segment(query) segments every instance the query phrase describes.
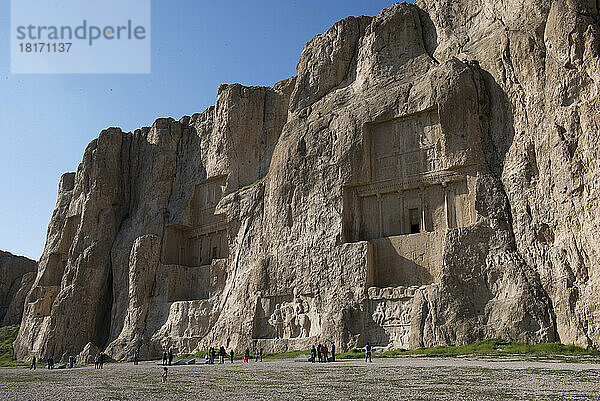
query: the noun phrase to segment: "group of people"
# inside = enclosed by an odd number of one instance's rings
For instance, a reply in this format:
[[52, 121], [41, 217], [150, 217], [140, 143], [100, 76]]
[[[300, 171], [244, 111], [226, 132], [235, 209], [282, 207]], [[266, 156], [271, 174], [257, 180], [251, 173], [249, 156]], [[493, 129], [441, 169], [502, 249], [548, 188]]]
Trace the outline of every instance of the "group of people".
[[[263, 350], [262, 348], [258, 349], [258, 347], [255, 351], [255, 362], [262, 362], [263, 358]], [[250, 358], [250, 352], [249, 348], [246, 348], [244, 355], [244, 362], [247, 364]]]
[[234, 351], [230, 350], [228, 354], [224, 346], [221, 346], [217, 352], [216, 347], [210, 347], [205, 355], [205, 364], [214, 364], [218, 355], [220, 365], [223, 364], [225, 360], [228, 356], [232, 364], [234, 361]]
[[49, 358], [48, 356], [47, 363], [47, 368], [50, 369], [54, 369], [54, 360], [52, 356], [50, 356]]
[[167, 365], [171, 366], [172, 365], [173, 357], [174, 356], [172, 347], [167, 351], [168, 350], [163, 350], [162, 363], [163, 365]]
[[[55, 367], [54, 362], [54, 358], [51, 356], [47, 358], [47, 368], [50, 369], [54, 369]], [[30, 370], [35, 370], [37, 367], [37, 360], [36, 356], [33, 356], [30, 364], [29, 367]], [[66, 365], [70, 368], [74, 368], [75, 366], [76, 360], [74, 356], [69, 356], [68, 361], [68, 365]], [[61, 366], [59, 366], [60, 370]]]
[[[336, 348], [333, 341], [329, 349], [326, 344], [311, 345], [309, 362], [335, 362], [335, 354]], [[219, 363], [223, 364], [227, 355], [233, 364], [235, 355], [232, 349], [227, 353], [225, 347], [221, 346], [218, 350], [214, 347], [209, 348], [205, 356], [205, 364], [214, 364], [217, 356], [219, 357]], [[162, 364], [171, 366], [174, 356], [172, 347], [168, 350], [163, 350]], [[104, 352], [99, 352], [95, 357], [95, 369], [102, 369], [106, 358]], [[372, 362], [372, 347], [368, 342], [365, 346], [365, 362]], [[255, 362], [263, 361], [263, 349], [258, 347], [255, 351]], [[47, 360], [47, 365], [48, 369], [54, 369], [54, 360], [51, 355]], [[244, 362], [248, 364], [250, 357], [250, 349], [246, 348], [244, 354]], [[134, 354], [134, 364], [137, 365], [140, 357], [139, 350], [136, 350]], [[165, 366], [161, 380], [166, 383], [168, 370]], [[34, 355], [29, 369], [36, 369], [36, 357]], [[69, 367], [75, 367], [75, 358], [71, 356], [69, 359]]]
[[[205, 364], [214, 364], [218, 356], [219, 364], [223, 364], [227, 357], [231, 363], [234, 363], [235, 352], [231, 349], [228, 353], [223, 345], [218, 350], [214, 347], [210, 347], [207, 351], [205, 355]], [[263, 348], [257, 348], [254, 353], [255, 362], [262, 362], [263, 358]], [[249, 348], [246, 348], [244, 354], [243, 362], [248, 363], [251, 358], [251, 352]]]
[[96, 356], [94, 361], [95, 363], [95, 369], [103, 369], [103, 367], [106, 357], [104, 353], [103, 352], [99, 352]]
[[329, 350], [326, 344], [318, 344], [315, 348], [315, 345], [312, 345], [311, 350], [311, 355], [309, 358], [309, 362], [315, 363], [318, 359], [318, 362], [335, 362], [335, 344], [331, 342], [330, 355], [329, 357]]

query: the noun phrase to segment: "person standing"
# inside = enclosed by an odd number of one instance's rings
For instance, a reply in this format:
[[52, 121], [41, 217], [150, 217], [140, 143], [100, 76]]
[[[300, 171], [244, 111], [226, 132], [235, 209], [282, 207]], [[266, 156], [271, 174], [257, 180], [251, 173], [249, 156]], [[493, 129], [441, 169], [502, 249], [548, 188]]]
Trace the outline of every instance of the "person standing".
[[163, 352], [162, 363], [164, 367], [167, 363], [168, 358], [166, 349], [163, 349]]
[[225, 358], [226, 354], [226, 350], [225, 350], [224, 346], [221, 346], [219, 350], [219, 363], [222, 364], [224, 363]]
[[332, 341], [331, 348], [331, 361], [334, 362], [335, 362], [335, 345]]
[[136, 350], [134, 353], [134, 365], [138, 365], [139, 351]]
[[95, 369], [98, 369], [99, 367], [99, 354], [97, 354], [94, 359], [95, 367]]
[[31, 369], [35, 370], [36, 368], [36, 358], [37, 357], [33, 356], [32, 361], [30, 367], [30, 371]]
[[323, 362], [328, 362], [328, 349], [326, 345], [327, 344], [323, 344], [322, 348], [323, 358]]
[[173, 347], [169, 348], [168, 359], [168, 365], [171, 366], [173, 358], [173, 352], [172, 348]]
[[214, 364], [216, 357], [216, 348], [213, 347], [211, 351], [211, 364]]
[[231, 348], [230, 353], [230, 360], [233, 365], [234, 362], [234, 352]]
[[317, 350], [318, 358], [319, 362], [322, 362], [322, 345], [319, 343], [317, 346]]
[[315, 363], [316, 359], [316, 349], [314, 343], [311, 347], [311, 356], [310, 361], [313, 363]]
[[255, 351], [255, 362], [258, 362], [259, 358], [259, 352], [258, 347]]
[[370, 344], [368, 342], [365, 347], [365, 362], [372, 362], [372, 348]]
[[261, 346], [260, 351], [260, 360], [262, 363], [263, 357], [263, 349]]
[[104, 354], [102, 351], [100, 354], [99, 363], [100, 369], [103, 369], [104, 358]]
[[247, 363], [248, 363], [249, 355], [250, 357], [250, 352], [248, 348], [246, 348], [244, 355], [244, 362]]
[[162, 381], [163, 383], [167, 383], [168, 369], [166, 366], [162, 369], [164, 369], [162, 377]]

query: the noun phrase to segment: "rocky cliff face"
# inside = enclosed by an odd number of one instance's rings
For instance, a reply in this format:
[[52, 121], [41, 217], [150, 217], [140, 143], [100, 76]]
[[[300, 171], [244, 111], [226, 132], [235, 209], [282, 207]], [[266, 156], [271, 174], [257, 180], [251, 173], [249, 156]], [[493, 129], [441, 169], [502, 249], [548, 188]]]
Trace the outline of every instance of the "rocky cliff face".
[[138, 348], [145, 357], [157, 356], [162, 348], [171, 346], [187, 352], [218, 344], [239, 350], [257, 345], [271, 351], [305, 347], [314, 342], [333, 341], [343, 348], [369, 343], [389, 347], [412, 347], [464, 343], [492, 336], [532, 342], [557, 340], [589, 346], [600, 345], [595, 295], [598, 288], [599, 201], [598, 127], [599, 33], [597, 4], [583, 1], [525, 2], [423, 1], [417, 5], [397, 4], [373, 17], [346, 18], [306, 44], [297, 67], [297, 76], [269, 88], [222, 85], [215, 106], [191, 117], [157, 120], [153, 126], [126, 134], [115, 128], [105, 130], [88, 146], [77, 172], [62, 176], [57, 205], [15, 346], [19, 358], [31, 353], [60, 355], [77, 354], [90, 342], [117, 358], [125, 358]]
[[17, 256], [5, 251], [0, 251], [0, 326], [19, 324], [22, 318], [25, 297], [30, 289], [35, 278], [36, 262], [25, 257]]

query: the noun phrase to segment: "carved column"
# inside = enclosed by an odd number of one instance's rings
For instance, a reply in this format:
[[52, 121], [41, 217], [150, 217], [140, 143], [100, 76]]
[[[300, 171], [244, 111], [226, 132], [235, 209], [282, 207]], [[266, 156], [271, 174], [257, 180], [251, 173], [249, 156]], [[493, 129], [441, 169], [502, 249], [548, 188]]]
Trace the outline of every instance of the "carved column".
[[360, 198], [355, 190], [352, 190], [352, 206], [349, 212], [353, 214], [355, 213], [356, 217], [353, 221], [353, 227], [352, 240], [356, 241], [361, 240], [360, 235], [360, 231], [363, 217], [362, 214]]
[[451, 229], [452, 228], [456, 228], [457, 226], [456, 216], [455, 199], [455, 194], [454, 190], [448, 190], [448, 212], [450, 224]]
[[425, 211], [424, 192], [425, 187], [421, 187], [420, 198], [421, 218], [421, 232], [425, 232], [426, 231], [425, 220]]
[[404, 204], [404, 199], [403, 190], [399, 190], [398, 192], [399, 196], [399, 205], [400, 211], [399, 215], [400, 223], [400, 233], [401, 235], [405, 233], [405, 229]]
[[384, 236], [383, 233], [383, 215], [382, 196], [378, 192], [377, 197], [378, 206], [379, 218], [379, 238], [381, 238]]
[[442, 185], [443, 189], [444, 201], [444, 209], [446, 221], [446, 229], [451, 229], [450, 222], [449, 208], [448, 201], [448, 196], [447, 183], [443, 181]]

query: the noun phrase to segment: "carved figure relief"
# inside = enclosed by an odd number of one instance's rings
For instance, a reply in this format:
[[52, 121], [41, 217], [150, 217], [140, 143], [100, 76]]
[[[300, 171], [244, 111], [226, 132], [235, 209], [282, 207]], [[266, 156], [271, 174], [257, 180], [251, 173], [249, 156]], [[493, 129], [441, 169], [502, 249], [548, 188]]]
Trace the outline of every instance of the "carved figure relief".
[[258, 297], [254, 325], [254, 338], [305, 338], [310, 336], [312, 324], [317, 321], [316, 310], [311, 306], [312, 298], [308, 296], [302, 296], [295, 293], [291, 296]]
[[367, 306], [365, 324], [365, 341], [382, 346], [390, 346], [404, 348], [408, 348], [410, 335], [410, 319], [412, 298], [399, 300], [392, 299], [371, 300], [367, 301]]
[[281, 308], [281, 305], [278, 304], [269, 319], [269, 323], [275, 330], [275, 338], [283, 338], [283, 320]]

